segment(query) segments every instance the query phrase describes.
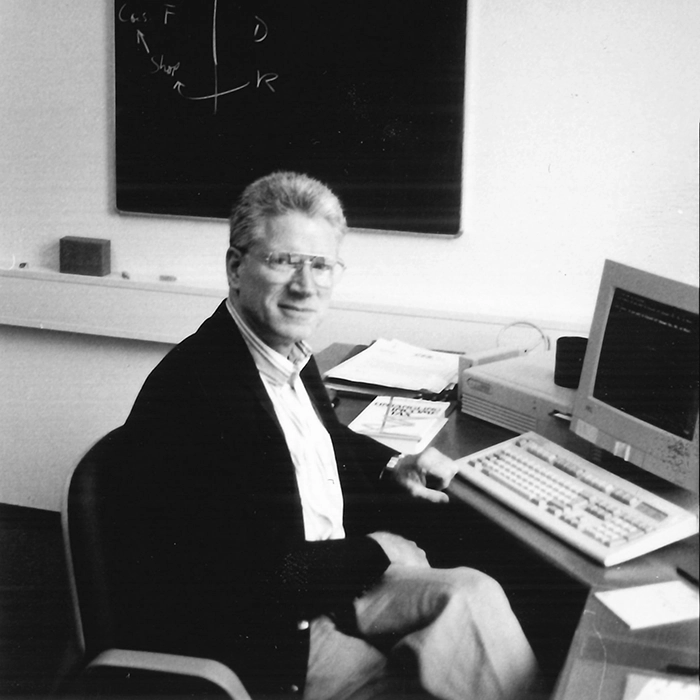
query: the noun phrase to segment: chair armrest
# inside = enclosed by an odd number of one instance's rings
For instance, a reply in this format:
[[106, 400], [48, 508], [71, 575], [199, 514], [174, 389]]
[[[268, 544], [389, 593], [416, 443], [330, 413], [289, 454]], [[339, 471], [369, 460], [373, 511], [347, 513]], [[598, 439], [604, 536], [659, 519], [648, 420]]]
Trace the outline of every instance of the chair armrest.
[[231, 700], [252, 700], [239, 678], [232, 670], [220, 662], [210, 659], [180, 655], [145, 651], [117, 649], [108, 649], [101, 653], [88, 665], [87, 669], [94, 669], [102, 667], [112, 667], [173, 674], [200, 678], [208, 681], [218, 686], [230, 696]]

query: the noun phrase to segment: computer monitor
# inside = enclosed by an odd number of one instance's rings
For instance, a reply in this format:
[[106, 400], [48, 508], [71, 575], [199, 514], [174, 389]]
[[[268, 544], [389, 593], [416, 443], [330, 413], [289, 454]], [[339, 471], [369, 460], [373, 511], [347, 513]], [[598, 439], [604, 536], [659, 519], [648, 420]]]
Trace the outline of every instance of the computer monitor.
[[698, 374], [699, 340], [698, 288], [611, 261], [605, 262], [580, 381], [573, 408], [571, 428], [575, 433], [599, 447], [685, 489], [698, 492]]

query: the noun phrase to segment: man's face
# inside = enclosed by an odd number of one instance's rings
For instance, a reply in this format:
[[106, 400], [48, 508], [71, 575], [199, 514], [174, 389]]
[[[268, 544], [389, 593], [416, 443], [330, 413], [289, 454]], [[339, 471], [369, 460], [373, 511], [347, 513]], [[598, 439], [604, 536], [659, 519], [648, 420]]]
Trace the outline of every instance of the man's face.
[[288, 279], [282, 279], [259, 257], [270, 252], [302, 253], [338, 259], [341, 235], [326, 219], [292, 212], [267, 220], [263, 237], [251, 247], [249, 254], [230, 249], [227, 256], [227, 273], [232, 303], [264, 342], [287, 357], [294, 344], [309, 337], [320, 323], [330, 303], [332, 287], [320, 287], [315, 283], [308, 264], [298, 270]]

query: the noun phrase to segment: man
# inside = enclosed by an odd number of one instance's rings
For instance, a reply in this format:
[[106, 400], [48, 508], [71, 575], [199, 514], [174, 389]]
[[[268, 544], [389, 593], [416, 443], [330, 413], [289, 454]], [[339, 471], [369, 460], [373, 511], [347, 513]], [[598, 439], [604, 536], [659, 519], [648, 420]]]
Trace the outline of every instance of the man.
[[144, 567], [154, 582], [152, 597], [145, 593], [140, 616], [155, 645], [166, 651], [212, 655], [231, 665], [252, 691], [299, 691], [306, 700], [408, 696], [480, 699], [519, 697], [536, 672], [532, 653], [500, 587], [491, 578], [471, 569], [434, 570], [420, 547], [389, 531], [389, 504], [400, 487], [418, 497], [438, 502], [448, 499], [442, 491], [456, 471], [453, 462], [432, 448], [416, 456], [402, 456], [369, 438], [355, 434], [337, 420], [306, 342], [328, 309], [332, 290], [343, 269], [339, 254], [346, 223], [339, 201], [324, 185], [306, 176], [277, 172], [250, 185], [232, 211], [229, 249], [226, 258], [229, 296], [199, 330], [170, 352], [146, 380], [126, 424], [138, 448], [138, 465], [125, 467], [143, 517], [143, 533], [130, 544], [134, 565]]

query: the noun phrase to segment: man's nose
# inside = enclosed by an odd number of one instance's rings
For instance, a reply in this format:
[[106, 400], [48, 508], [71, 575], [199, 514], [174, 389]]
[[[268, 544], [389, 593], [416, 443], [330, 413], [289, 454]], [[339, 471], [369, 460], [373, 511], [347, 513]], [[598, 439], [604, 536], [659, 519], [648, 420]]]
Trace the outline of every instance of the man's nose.
[[316, 287], [311, 266], [310, 261], [305, 261], [296, 266], [291, 282], [295, 289], [309, 293], [313, 292]]

